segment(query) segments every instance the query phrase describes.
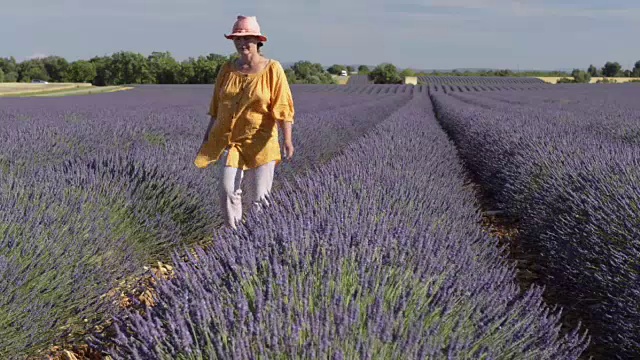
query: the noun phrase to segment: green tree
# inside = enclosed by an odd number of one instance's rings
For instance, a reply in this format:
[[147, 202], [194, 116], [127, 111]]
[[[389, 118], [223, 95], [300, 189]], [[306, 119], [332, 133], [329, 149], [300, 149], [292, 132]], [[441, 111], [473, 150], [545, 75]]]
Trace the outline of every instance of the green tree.
[[410, 69], [404, 69], [400, 74], [401, 77], [407, 77], [416, 76], [416, 74], [414, 70]]
[[82, 83], [89, 82], [93, 82], [97, 75], [96, 64], [85, 60], [79, 60], [70, 64], [66, 73], [65, 81], [72, 82], [77, 82]]
[[622, 67], [621, 66], [618, 62], [606, 62], [606, 63], [602, 69], [602, 75], [605, 77], [613, 77], [618, 76], [618, 75], [621, 71]]
[[374, 68], [368, 75], [369, 80], [376, 84], [402, 84], [402, 79], [395, 65], [388, 63], [383, 63]]
[[89, 62], [95, 66], [96, 72], [96, 76], [93, 81], [93, 85], [100, 86], [114, 85], [114, 77], [110, 68], [111, 58], [106, 56], [96, 57], [91, 58]]
[[556, 81], [557, 84], [572, 83], [576, 83], [575, 80], [566, 77], [562, 77]]
[[577, 83], [589, 83], [591, 79], [591, 77], [590, 73], [579, 69], [574, 69], [572, 72], [571, 76], [574, 78], [574, 82]]
[[18, 72], [9, 72], [4, 75], [4, 81], [7, 82], [18, 82], [19, 76]]
[[342, 65], [335, 64], [333, 65], [327, 69], [327, 72], [334, 75], [338, 75], [344, 70], [346, 70], [346, 68]]
[[295, 81], [291, 83], [310, 84], [331, 84], [335, 83], [335, 82], [329, 73], [325, 71], [321, 64], [317, 63], [312, 63], [308, 61], [298, 61], [292, 65], [291, 69], [293, 73]]
[[0, 83], [4, 82], [4, 72], [0, 67]]
[[175, 80], [176, 83], [192, 84], [213, 84], [221, 67], [228, 61], [230, 61], [234, 58], [233, 54], [228, 57], [213, 53], [206, 56], [199, 56], [198, 59], [191, 57], [181, 62], [176, 70], [177, 74]]
[[42, 59], [32, 59], [21, 62], [17, 67], [19, 77], [18, 81], [23, 82], [30, 82], [33, 80], [40, 80], [49, 81], [50, 79], [43, 62]]
[[347, 66], [346, 68], [348, 73], [350, 74], [354, 72], [356, 70], [351, 66]]
[[206, 56], [199, 56], [193, 63], [193, 67], [194, 77], [191, 82], [197, 84], [213, 84], [215, 80], [220, 69], [229, 58], [221, 55], [215, 54], [210, 54]]
[[153, 83], [153, 78], [149, 69], [147, 58], [141, 54], [127, 51], [121, 51], [111, 55], [111, 61], [109, 65], [109, 69], [113, 77], [113, 84], [117, 85], [134, 84], [149, 84]]
[[181, 66], [172, 56], [170, 52], [153, 52], [148, 58], [149, 70], [154, 83], [159, 84], [175, 84], [180, 83], [180, 74]]
[[[13, 82], [17, 81], [18, 75], [18, 68], [16, 60], [13, 56], [8, 58], [0, 58], [0, 70], [4, 71], [5, 77], [5, 81], [9, 82]], [[10, 74], [14, 74], [15, 78], [16, 79], [10, 80], [8, 80]]]
[[195, 84], [195, 66], [194, 68], [195, 59], [191, 57], [181, 62], [180, 67], [178, 78], [181, 84]]
[[49, 56], [42, 59], [43, 64], [49, 78], [49, 81], [56, 82], [63, 82], [66, 76], [65, 75], [68, 69], [69, 65], [68, 61], [64, 58], [57, 56]]
[[315, 71], [312, 63], [308, 61], [298, 61], [291, 66], [291, 69], [295, 74], [297, 78], [307, 78], [311, 76]]
[[634, 68], [632, 70], [632, 76], [635, 77], [640, 77], [640, 60], [634, 64]]
[[591, 64], [588, 69], [587, 72], [593, 77], [597, 77], [599, 76], [598, 69], [592, 64]]
[[358, 73], [361, 74], [368, 74], [370, 71], [369, 67], [365, 65], [360, 65], [358, 68]]
[[501, 70], [494, 71], [496, 76], [509, 77], [514, 76], [514, 74], [511, 70], [505, 69]]
[[287, 80], [290, 84], [294, 84], [297, 83], [297, 79], [295, 71], [291, 69], [285, 69], [285, 74], [287, 78]]

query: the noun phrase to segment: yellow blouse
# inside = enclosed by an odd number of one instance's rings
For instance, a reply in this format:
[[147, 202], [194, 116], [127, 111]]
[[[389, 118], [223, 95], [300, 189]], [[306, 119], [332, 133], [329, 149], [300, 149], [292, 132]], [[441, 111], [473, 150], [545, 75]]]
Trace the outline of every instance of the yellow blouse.
[[210, 106], [209, 114], [216, 119], [209, 133], [208, 139], [200, 148], [194, 162], [197, 167], [204, 168], [219, 159], [225, 149], [229, 149], [226, 166], [247, 169], [258, 167], [275, 160], [277, 165], [282, 159], [278, 139], [277, 120], [294, 122], [294, 107], [292, 95], [284, 70], [277, 60], [269, 60], [267, 66], [260, 72], [253, 74], [245, 74], [234, 69], [232, 63], [228, 62], [223, 65], [217, 77]]

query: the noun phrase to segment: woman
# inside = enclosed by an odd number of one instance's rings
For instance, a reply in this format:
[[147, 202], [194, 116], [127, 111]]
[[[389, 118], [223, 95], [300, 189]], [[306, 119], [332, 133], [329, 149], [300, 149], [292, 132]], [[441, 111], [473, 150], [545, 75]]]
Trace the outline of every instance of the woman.
[[256, 17], [238, 16], [231, 34], [224, 36], [234, 42], [239, 58], [224, 64], [218, 74], [209, 111], [211, 118], [202, 143], [195, 160], [195, 165], [200, 168], [204, 168], [220, 159], [221, 164], [220, 183], [221, 207], [225, 216], [226, 224], [234, 228], [242, 218], [241, 183], [247, 182], [247, 192], [253, 204], [259, 207], [271, 190], [275, 167], [281, 160], [277, 124], [281, 125], [284, 135], [285, 158], [290, 159], [295, 151], [292, 141], [292, 125], [294, 121], [294, 107], [292, 95], [283, 68], [278, 61], [264, 57], [259, 49], [268, 40], [261, 32]]

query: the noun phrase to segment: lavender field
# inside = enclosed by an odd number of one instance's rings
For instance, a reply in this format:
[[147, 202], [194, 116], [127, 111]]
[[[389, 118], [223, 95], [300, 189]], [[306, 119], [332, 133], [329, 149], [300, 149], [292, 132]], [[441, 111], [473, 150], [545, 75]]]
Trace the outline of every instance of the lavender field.
[[[537, 81], [473, 82], [445, 85], [292, 85], [297, 114], [294, 128], [295, 158], [277, 167], [272, 206], [259, 214], [247, 213], [247, 223], [236, 232], [220, 228], [214, 169], [198, 170], [192, 163], [206, 127], [211, 86], [141, 86], [129, 91], [85, 97], [0, 99], [0, 358], [21, 359], [62, 343], [85, 343], [115, 359], [338, 358], [577, 359], [586, 354], [622, 360], [640, 356], [640, 110], [639, 85], [547, 85]], [[518, 220], [521, 246], [537, 262], [541, 276], [533, 287], [522, 288], [517, 279], [515, 261], [483, 227], [479, 196], [468, 184], [474, 180], [490, 200], [491, 206]], [[157, 283], [157, 304], [143, 311], [121, 309], [107, 294], [126, 278], [142, 276], [157, 260], [174, 265], [175, 278]], [[115, 333], [106, 335], [87, 331], [112, 319]], [[581, 323], [561, 326], [561, 313], [569, 313]]]
[[423, 84], [432, 85], [473, 85], [498, 86], [502, 85], [506, 86], [511, 85], [539, 85], [544, 84], [544, 81], [536, 78], [516, 77], [486, 76], [421, 76], [417, 79]]

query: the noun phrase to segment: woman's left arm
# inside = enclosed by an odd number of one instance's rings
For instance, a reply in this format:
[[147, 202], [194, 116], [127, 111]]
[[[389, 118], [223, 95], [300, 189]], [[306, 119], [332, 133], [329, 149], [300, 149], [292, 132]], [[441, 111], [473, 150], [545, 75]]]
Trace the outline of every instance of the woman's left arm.
[[289, 121], [280, 120], [278, 122], [284, 134], [284, 141], [287, 142], [292, 142], [292, 128], [293, 122]]
[[279, 124], [284, 134], [285, 158], [290, 159], [293, 155], [294, 150], [292, 136], [292, 129], [295, 113], [292, 93], [285, 74], [284, 70], [278, 62], [277, 69], [273, 77], [272, 90], [272, 114]]
[[284, 136], [285, 156], [288, 160], [293, 156], [294, 148], [292, 138], [292, 129], [293, 121], [286, 121], [282, 120], [278, 122], [283, 132]]

